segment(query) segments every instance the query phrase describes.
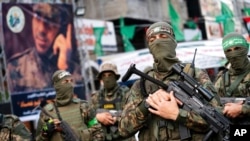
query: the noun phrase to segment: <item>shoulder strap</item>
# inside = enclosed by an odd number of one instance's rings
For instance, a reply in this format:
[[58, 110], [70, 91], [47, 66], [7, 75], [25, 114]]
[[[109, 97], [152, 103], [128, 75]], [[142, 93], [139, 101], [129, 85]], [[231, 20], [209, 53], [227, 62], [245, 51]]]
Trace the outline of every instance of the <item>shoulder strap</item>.
[[228, 89], [226, 94], [229, 96], [231, 96], [233, 91], [234, 89], [235, 91], [235, 89], [240, 83], [243, 79], [250, 71], [250, 70], [247, 70], [246, 72], [237, 77], [237, 79], [232, 83]]
[[53, 102], [56, 112], [57, 115], [59, 120], [62, 121], [62, 118], [59, 111], [57, 106], [56, 106], [55, 102]]

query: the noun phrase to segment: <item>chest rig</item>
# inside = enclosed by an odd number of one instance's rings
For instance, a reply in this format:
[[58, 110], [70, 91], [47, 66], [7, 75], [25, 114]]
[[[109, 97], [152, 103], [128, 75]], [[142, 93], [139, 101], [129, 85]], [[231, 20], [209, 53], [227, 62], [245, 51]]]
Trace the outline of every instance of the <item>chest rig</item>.
[[109, 110], [121, 110], [122, 108], [122, 102], [123, 96], [125, 92], [125, 90], [124, 86], [118, 86], [113, 92], [113, 94], [115, 98], [113, 100], [109, 100], [105, 99], [105, 94], [104, 90], [101, 90], [100, 93], [99, 100], [99, 104], [98, 108], [101, 108]]

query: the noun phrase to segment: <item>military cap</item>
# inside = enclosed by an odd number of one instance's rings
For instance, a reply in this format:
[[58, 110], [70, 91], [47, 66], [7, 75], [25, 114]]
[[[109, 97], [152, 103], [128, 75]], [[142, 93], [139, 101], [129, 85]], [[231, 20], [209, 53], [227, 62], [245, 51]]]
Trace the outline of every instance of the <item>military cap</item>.
[[103, 63], [100, 67], [100, 70], [98, 71], [100, 71], [98, 75], [97, 76], [97, 77], [100, 81], [102, 73], [107, 72], [113, 72], [116, 76], [118, 81], [119, 77], [120, 79], [120, 74], [118, 74], [117, 67], [115, 64], [109, 62], [105, 62], [107, 63]]
[[169, 37], [175, 41], [175, 35], [173, 31], [172, 26], [166, 22], [157, 22], [153, 24], [147, 29], [146, 34], [147, 41], [152, 35], [160, 33], [165, 33], [169, 35]]
[[37, 17], [43, 19], [44, 18], [46, 19], [45, 22], [52, 22], [50, 21], [57, 23], [61, 23], [62, 21], [63, 10], [62, 10], [63, 8], [58, 5], [52, 5], [48, 3], [38, 3], [33, 5], [33, 12], [36, 13], [36, 16], [39, 16]]
[[53, 83], [56, 83], [60, 81], [60, 80], [64, 80], [63, 79], [71, 76], [71, 73], [67, 72], [69, 71], [61, 70], [57, 70], [57, 72], [56, 70], [52, 76], [52, 79]]

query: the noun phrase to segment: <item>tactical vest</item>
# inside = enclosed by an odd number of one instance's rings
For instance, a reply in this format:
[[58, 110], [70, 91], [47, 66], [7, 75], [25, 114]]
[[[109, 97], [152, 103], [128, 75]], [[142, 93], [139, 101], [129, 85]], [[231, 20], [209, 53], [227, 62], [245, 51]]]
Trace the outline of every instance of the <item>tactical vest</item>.
[[116, 98], [114, 100], [110, 101], [105, 100], [104, 94], [104, 90], [101, 90], [99, 94], [99, 103], [98, 108], [101, 108], [111, 110], [122, 110], [122, 106], [123, 102], [122, 101], [123, 97], [126, 93], [128, 90], [128, 88], [124, 86], [118, 86], [114, 92], [113, 92], [116, 96]]
[[[122, 100], [128, 90], [129, 89], [125, 86], [118, 86], [114, 91], [113, 93], [116, 95], [115, 99], [114, 99], [111, 101], [109, 101], [105, 100], [104, 94], [104, 90], [102, 89], [99, 93], [99, 99], [98, 108], [102, 109], [111, 110], [122, 110], [122, 106], [124, 105]], [[117, 140], [121, 140], [120, 137], [118, 130], [118, 124], [113, 125], [115, 126], [102, 126], [105, 134], [105, 140], [110, 140], [114, 141]]]
[[[80, 110], [80, 105], [85, 103], [83, 102], [85, 101], [78, 99], [73, 99], [71, 103], [66, 106], [58, 107], [59, 112], [61, 117], [62, 117], [62, 120], [66, 121], [79, 137], [84, 137], [84, 139], [88, 141], [90, 137], [89, 132], [87, 132], [87, 128], [88, 130], [86, 123], [87, 123], [82, 116], [82, 114]], [[45, 106], [46, 111], [53, 117], [56, 118], [58, 118], [53, 102]], [[63, 139], [61, 135], [56, 134], [52, 136], [51, 140], [63, 141]]]

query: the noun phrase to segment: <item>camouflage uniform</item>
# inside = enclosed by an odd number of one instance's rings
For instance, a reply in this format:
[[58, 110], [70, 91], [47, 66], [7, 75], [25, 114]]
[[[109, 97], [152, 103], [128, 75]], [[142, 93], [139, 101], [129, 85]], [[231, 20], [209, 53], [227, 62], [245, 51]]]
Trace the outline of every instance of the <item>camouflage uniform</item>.
[[[115, 84], [113, 88], [108, 92], [106, 88], [105, 87], [101, 88], [98, 92], [92, 94], [91, 99], [91, 103], [92, 101], [91, 107], [94, 109], [101, 110], [100, 112], [107, 110], [114, 110], [118, 111], [119, 114], [122, 111], [129, 88], [126, 86], [121, 86], [117, 83], [118, 84]], [[119, 134], [118, 127], [118, 123], [117, 123], [113, 126], [107, 126], [103, 125], [103, 128], [105, 132], [105, 136], [106, 136], [105, 140], [110, 140], [115, 141], [113, 140], [126, 141], [134, 141], [135, 139], [135, 137], [134, 136], [130, 138], [126, 139], [122, 139], [120, 135]], [[104, 63], [101, 67], [100, 73], [97, 76], [100, 81], [102, 73], [109, 71], [113, 72], [117, 77], [118, 80], [120, 76], [117, 72], [117, 69], [115, 65], [110, 63]], [[107, 98], [108, 93], [112, 93], [111, 97]], [[120, 115], [118, 114], [117, 121], [121, 120], [120, 119]]]
[[[207, 132], [209, 128], [209, 126], [204, 119], [198, 115], [180, 108], [179, 115], [175, 121], [162, 118], [156, 115], [150, 113], [145, 105], [145, 99], [147, 95], [152, 93], [161, 88], [153, 83], [146, 80], [143, 88], [139, 79], [133, 85], [130, 90], [129, 96], [127, 100], [122, 114], [121, 119], [119, 126], [119, 130], [124, 137], [129, 136], [135, 132], [139, 131], [139, 140], [148, 141], [177, 141], [181, 140], [180, 135], [179, 126], [180, 124], [185, 126], [191, 130], [191, 139], [188, 140], [197, 141], [201, 140]], [[160, 67], [161, 63], [157, 64], [157, 62], [154, 63], [153, 70], [148, 71], [148, 75], [167, 84], [174, 80], [178, 80], [179, 76], [171, 70], [164, 70], [166, 69], [170, 69], [174, 63], [179, 63], [179, 60], [175, 58], [172, 58], [173, 62], [169, 67]], [[172, 29], [170, 25], [166, 23], [160, 22], [150, 26], [147, 33], [152, 29], [155, 34], [163, 33], [162, 38], [167, 33], [168, 35], [166, 40], [175, 41]], [[207, 73], [203, 70], [195, 69], [195, 79], [208, 90], [212, 92], [216, 96], [216, 92], [214, 87]], [[219, 105], [218, 99], [214, 98], [209, 102], [215, 106]], [[175, 51], [172, 50], [174, 54], [169, 56], [175, 57]], [[175, 49], [176, 45], [173, 43], [172, 49]], [[144, 87], [146, 91], [146, 95], [143, 94]], [[156, 49], [161, 48], [162, 46], [158, 46], [158, 48], [153, 48]], [[162, 55], [159, 53], [154, 53], [157, 55]], [[169, 55], [162, 54], [163, 57]], [[152, 54], [154, 50], [150, 50]], [[165, 46], [168, 43], [161, 45]]]
[[[7, 73], [8, 85], [10, 89], [11, 92], [29, 91], [45, 89], [46, 88], [52, 88], [51, 79], [52, 74], [57, 70], [57, 66], [56, 61], [52, 60], [48, 58], [43, 58], [37, 55], [35, 48], [30, 48], [21, 53], [19, 53], [15, 55], [8, 60], [7, 69], [8, 69]], [[76, 64], [73, 64], [71, 70], [72, 74], [76, 83], [82, 83], [82, 77], [80, 71], [80, 66]]]
[[[136, 81], [132, 87], [124, 110], [121, 121], [120, 130], [123, 136], [126, 136], [137, 131], [139, 128], [139, 139], [145, 141], [149, 141], [156, 140], [154, 124], [161, 119], [155, 115], [151, 114], [140, 104], [143, 103], [144, 98], [141, 92], [141, 88], [140, 81]], [[199, 116], [191, 112], [188, 112], [184, 110], [180, 109], [179, 115], [176, 121], [164, 120], [167, 122], [166, 126], [158, 129], [159, 133], [157, 133], [160, 141], [171, 140], [179, 140], [180, 136], [178, 127], [179, 123], [183, 124], [192, 130], [193, 134], [193, 141], [200, 140], [208, 130], [209, 125], [207, 125], [205, 121]], [[206, 72], [197, 69], [196, 74], [197, 74], [196, 79], [206, 88], [214, 93], [216, 92]], [[146, 81], [145, 87], [148, 94], [156, 91], [160, 87], [150, 82]], [[177, 80], [178, 76], [179, 75], [173, 74], [161, 81], [167, 84], [171, 80]], [[155, 75], [155, 72], [151, 71], [149, 75], [157, 79]], [[215, 106], [218, 105], [217, 100], [212, 100], [212, 104]]]
[[0, 114], [1, 122], [0, 129], [1, 127], [0, 136], [0, 140], [3, 141], [30, 141], [32, 138], [31, 133], [27, 127], [21, 122], [17, 116], [8, 114], [6, 115], [4, 115]]
[[[231, 33], [229, 34], [223, 38], [223, 48], [226, 56], [229, 60], [230, 65], [228, 63], [229, 68], [218, 73], [215, 83], [215, 86], [218, 91], [219, 96], [224, 97], [246, 97], [250, 96], [250, 62], [248, 59], [247, 54], [249, 49], [249, 45], [246, 40], [243, 36], [237, 33]], [[250, 116], [250, 105], [244, 104], [242, 108], [242, 113]], [[237, 50], [232, 53], [225, 50], [229, 49], [234, 47], [240, 47], [241, 49], [242, 50]], [[235, 60], [240, 62], [233, 63], [233, 57], [236, 58]], [[235, 68], [234, 64], [236, 64], [237, 68]], [[236, 85], [233, 90], [233, 85]], [[227, 44], [230, 43], [232, 44]], [[236, 82], [239, 81], [238, 83]]]
[[[48, 113], [51, 117], [50, 117], [44, 112], [41, 111], [36, 134], [36, 140], [40, 141], [44, 140], [57, 141], [62, 141], [64, 140], [60, 131], [53, 131], [51, 137], [44, 136], [43, 129], [44, 126], [47, 120], [51, 118], [55, 119], [59, 119], [55, 107], [56, 105], [58, 108], [59, 113], [62, 119], [63, 120], [67, 122], [71, 128], [77, 135], [81, 140], [92, 141], [100, 141], [104, 140], [104, 134], [100, 124], [96, 121], [95, 116], [95, 111], [89, 107], [89, 103], [87, 101], [78, 99], [79, 98], [73, 98], [73, 94], [69, 94], [69, 100], [66, 104], [64, 101], [67, 100], [67, 96], [63, 96], [66, 98], [64, 99], [56, 98], [55, 102], [46, 104], [43, 109]], [[54, 83], [58, 83], [59, 83], [65, 79], [69, 76], [70, 76], [68, 72], [59, 70], [54, 73], [53, 78], [55, 78], [63, 79], [58, 82], [54, 79], [53, 79]], [[55, 85], [56, 92], [61, 92], [59, 87], [59, 91], [56, 90], [58, 90]], [[66, 72], [68, 74], [64, 75], [60, 75]], [[64, 103], [60, 103], [60, 99], [62, 102]], [[66, 88], [65, 91], [67, 91]], [[59, 77], [61, 76], [62, 78]]]

